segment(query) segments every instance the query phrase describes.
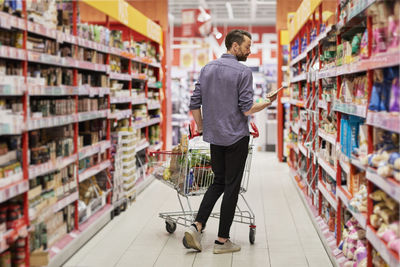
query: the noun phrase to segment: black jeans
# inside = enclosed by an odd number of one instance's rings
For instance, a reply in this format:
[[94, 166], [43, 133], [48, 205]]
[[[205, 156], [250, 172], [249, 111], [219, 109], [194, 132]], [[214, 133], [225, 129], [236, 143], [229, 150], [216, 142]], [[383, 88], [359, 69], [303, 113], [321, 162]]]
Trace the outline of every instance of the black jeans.
[[211, 161], [212, 169], [215, 175], [213, 184], [208, 189], [204, 196], [197, 215], [196, 221], [201, 223], [204, 228], [216, 202], [223, 192], [224, 194], [221, 205], [219, 227], [218, 237], [229, 238], [230, 229], [231, 227], [235, 212], [242, 179], [248, 152], [249, 140], [249, 136], [246, 136], [230, 146], [220, 146], [211, 144], [210, 148], [211, 152]]

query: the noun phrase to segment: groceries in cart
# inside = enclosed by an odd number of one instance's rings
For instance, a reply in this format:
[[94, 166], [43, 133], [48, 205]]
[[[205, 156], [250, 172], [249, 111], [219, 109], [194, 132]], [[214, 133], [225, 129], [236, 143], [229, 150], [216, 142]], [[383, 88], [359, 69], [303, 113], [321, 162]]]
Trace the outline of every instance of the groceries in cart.
[[[167, 232], [172, 234], [176, 229], [178, 224], [186, 227], [191, 225], [195, 220], [198, 211], [192, 209], [190, 197], [204, 195], [213, 182], [214, 176], [211, 166], [211, 161], [209, 144], [205, 143], [197, 133], [189, 137], [189, 142], [186, 136], [182, 139], [180, 144], [171, 151], [150, 152], [150, 162], [154, 168], [154, 174], [158, 179], [176, 190], [181, 210], [168, 212], [159, 213], [160, 217], [165, 220], [165, 225]], [[249, 242], [254, 245], [256, 232], [255, 215], [246, 199], [244, 195], [248, 188], [253, 150], [253, 139], [258, 137], [259, 133], [257, 127], [252, 123], [251, 139], [241, 185], [239, 193], [241, 197], [235, 212], [233, 221], [249, 225]], [[220, 212], [212, 212], [210, 218], [220, 218]], [[185, 248], [190, 248], [184, 236], [182, 241]]]
[[181, 143], [175, 147], [171, 151], [155, 152], [151, 153], [151, 163], [154, 168], [154, 174], [156, 178], [170, 184], [180, 192], [187, 194], [191, 192], [197, 192], [200, 190], [206, 190], [209, 185], [213, 182], [213, 173], [211, 167], [211, 160], [209, 146], [204, 142], [203, 142], [201, 137], [196, 137], [196, 140], [188, 142], [187, 135], [181, 138]]

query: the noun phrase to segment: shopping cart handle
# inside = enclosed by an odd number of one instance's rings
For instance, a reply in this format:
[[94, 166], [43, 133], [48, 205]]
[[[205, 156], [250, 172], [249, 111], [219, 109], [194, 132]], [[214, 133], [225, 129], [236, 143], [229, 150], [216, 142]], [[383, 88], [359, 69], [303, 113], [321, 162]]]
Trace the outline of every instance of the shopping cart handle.
[[259, 136], [259, 132], [257, 126], [256, 127], [255, 123], [251, 122], [250, 124], [254, 132], [250, 132], [250, 133], [253, 137], [254, 138], [258, 138]]
[[197, 133], [192, 133], [192, 131], [190, 125], [189, 126], [189, 137], [188, 135], [189, 140], [194, 138], [198, 136], [201, 136], [202, 134], [203, 133], [195, 132]]

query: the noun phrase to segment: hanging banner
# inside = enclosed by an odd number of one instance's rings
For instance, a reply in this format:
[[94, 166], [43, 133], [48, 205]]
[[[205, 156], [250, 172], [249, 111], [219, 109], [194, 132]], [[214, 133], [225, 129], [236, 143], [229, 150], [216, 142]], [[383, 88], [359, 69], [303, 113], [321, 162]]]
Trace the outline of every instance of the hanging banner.
[[182, 12], [182, 37], [204, 37], [208, 36], [211, 32], [211, 19], [210, 10], [206, 9], [183, 9]]

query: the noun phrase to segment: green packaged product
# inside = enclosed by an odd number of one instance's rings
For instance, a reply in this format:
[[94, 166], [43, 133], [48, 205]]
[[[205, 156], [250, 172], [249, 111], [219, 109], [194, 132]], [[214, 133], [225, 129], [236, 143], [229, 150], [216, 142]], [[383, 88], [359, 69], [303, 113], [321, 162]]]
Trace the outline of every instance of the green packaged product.
[[352, 55], [357, 55], [359, 53], [361, 40], [361, 34], [358, 34], [354, 36], [352, 42], [351, 41], [352, 51]]
[[336, 64], [337, 66], [341, 66], [343, 63], [343, 44], [341, 44], [337, 46], [336, 59]]

